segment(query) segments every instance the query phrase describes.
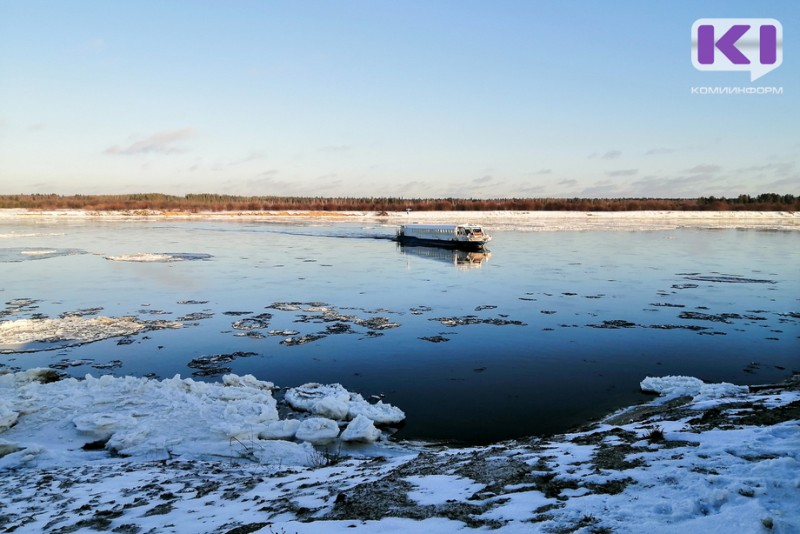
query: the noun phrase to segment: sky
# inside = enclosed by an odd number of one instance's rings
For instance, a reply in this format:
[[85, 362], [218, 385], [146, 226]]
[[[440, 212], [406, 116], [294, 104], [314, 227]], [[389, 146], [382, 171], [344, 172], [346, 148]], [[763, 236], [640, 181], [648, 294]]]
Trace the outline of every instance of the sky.
[[[432, 0], [91, 1], [0, 0], [0, 193], [107, 194], [143, 192], [266, 195], [445, 197], [695, 197], [766, 193], [800, 194], [800, 47], [797, 40], [800, 6], [796, 1], [643, 2]], [[692, 24], [700, 18], [775, 18], [784, 27], [783, 64], [752, 83], [748, 72], [700, 71], [692, 63]], [[693, 87], [779, 88], [782, 94], [696, 94]]]

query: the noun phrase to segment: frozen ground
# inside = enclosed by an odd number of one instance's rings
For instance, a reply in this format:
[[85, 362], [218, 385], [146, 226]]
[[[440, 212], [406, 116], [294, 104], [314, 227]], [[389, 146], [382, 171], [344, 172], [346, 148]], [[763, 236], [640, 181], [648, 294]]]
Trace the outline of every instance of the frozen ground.
[[0, 220], [40, 219], [85, 219], [89, 218], [108, 219], [248, 219], [264, 221], [311, 220], [369, 222], [396, 225], [412, 222], [427, 223], [467, 222], [483, 224], [494, 230], [551, 231], [592, 230], [667, 230], [679, 228], [747, 228], [785, 230], [800, 230], [800, 212], [709, 211], [642, 211], [618, 212], [526, 211], [504, 211], [456, 212], [431, 211], [421, 212], [389, 212], [385, 215], [372, 212], [345, 211], [341, 212], [298, 211], [250, 212], [200, 212], [196, 213], [149, 210], [95, 212], [83, 210], [59, 210], [49, 211], [10, 209], [0, 209]]
[[[177, 378], [162, 380], [110, 377], [60, 380], [52, 369], [0, 375], [0, 530], [7, 532], [69, 532], [106, 530], [116, 532], [438, 532], [498, 529], [502, 532], [623, 532], [790, 533], [800, 531], [800, 382], [796, 379], [780, 386], [749, 389], [729, 384], [706, 384], [689, 377], [647, 377], [641, 388], [660, 393], [651, 403], [624, 410], [572, 434], [500, 443], [486, 447], [456, 448], [387, 441], [339, 448], [338, 441], [314, 448], [298, 436], [298, 426], [280, 418], [281, 406], [272, 396], [273, 384], [230, 374], [218, 385]], [[369, 437], [374, 426], [351, 408], [364, 400], [336, 385], [309, 384], [286, 393], [290, 404], [312, 413], [301, 423], [323, 419], [320, 414], [344, 418], [333, 425]], [[331, 423], [315, 424], [310, 426], [324, 432]], [[379, 412], [394, 413], [387, 404]]]

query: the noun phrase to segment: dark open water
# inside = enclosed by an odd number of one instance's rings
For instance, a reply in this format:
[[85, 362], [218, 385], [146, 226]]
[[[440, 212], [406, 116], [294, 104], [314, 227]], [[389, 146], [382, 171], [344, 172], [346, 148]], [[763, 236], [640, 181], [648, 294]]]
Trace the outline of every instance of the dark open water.
[[[408, 418], [397, 437], [457, 440], [476, 443], [564, 430], [616, 408], [643, 400], [637, 384], [647, 375], [686, 374], [709, 380], [748, 384], [776, 382], [800, 368], [800, 232], [709, 230], [634, 232], [495, 232], [490, 254], [483, 257], [427, 248], [402, 248], [390, 240], [393, 227], [340, 224], [307, 225], [242, 222], [121, 222], [0, 223], [0, 300], [6, 321], [100, 307], [104, 316], [134, 315], [144, 319], [183, 319], [186, 328], [139, 333], [119, 344], [119, 338], [54, 350], [55, 343], [0, 348], [37, 352], [0, 354], [0, 362], [6, 369], [54, 365], [75, 376], [91, 374], [186, 376], [199, 373], [202, 380], [220, 380], [225, 368], [289, 387], [310, 381], [339, 383], [365, 396], [378, 395], [406, 411]], [[110, 262], [104, 256], [144, 253], [188, 253], [186, 261], [163, 263]], [[243, 353], [215, 364], [206, 357], [237, 352]], [[116, 360], [122, 362], [110, 370], [91, 367]], [[297, 330], [295, 335], [269, 335], [272, 330]], [[307, 343], [281, 344], [287, 337]], [[22, 307], [18, 299], [37, 300]]]

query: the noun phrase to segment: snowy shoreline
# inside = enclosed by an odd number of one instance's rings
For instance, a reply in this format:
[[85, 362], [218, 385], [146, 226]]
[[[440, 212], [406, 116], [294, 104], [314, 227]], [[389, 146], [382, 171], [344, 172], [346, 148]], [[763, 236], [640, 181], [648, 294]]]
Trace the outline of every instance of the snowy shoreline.
[[469, 222], [485, 225], [495, 230], [552, 231], [599, 230], [670, 230], [678, 228], [729, 228], [779, 230], [800, 230], [800, 212], [720, 211], [642, 211], [620, 212], [528, 211], [479, 211], [451, 212], [442, 211], [410, 212], [375, 212], [345, 211], [329, 212], [298, 210], [286, 211], [186, 212], [174, 212], [159, 210], [100, 211], [76, 210], [46, 210], [0, 209], [0, 222], [19, 220], [163, 220], [247, 220], [268, 222], [309, 221], [344, 222], [370, 224], [398, 225], [408, 222], [441, 223]]
[[[54, 377], [50, 370], [0, 374], [0, 526], [14, 532], [65, 532], [101, 530], [120, 532], [273, 532], [404, 531], [451, 532], [468, 528], [506, 532], [674, 532], [678, 530], [715, 532], [798, 532], [800, 519], [800, 376], [763, 388], [705, 383], [690, 377], [646, 377], [640, 388], [660, 395], [648, 403], [626, 408], [572, 433], [504, 442], [482, 447], [454, 448], [402, 442], [380, 442], [346, 454], [283, 440], [246, 440], [243, 435], [255, 420], [274, 421], [269, 383], [232, 375], [221, 385], [202, 384], [189, 379], [155, 380], [111, 377], [46, 381]], [[317, 410], [334, 410], [339, 389], [311, 387], [323, 401]], [[105, 445], [128, 445], [127, 456], [112, 455]], [[157, 420], [156, 432], [147, 432], [148, 419]], [[310, 399], [308, 391], [298, 391], [297, 399]], [[110, 433], [100, 445], [91, 440]]]

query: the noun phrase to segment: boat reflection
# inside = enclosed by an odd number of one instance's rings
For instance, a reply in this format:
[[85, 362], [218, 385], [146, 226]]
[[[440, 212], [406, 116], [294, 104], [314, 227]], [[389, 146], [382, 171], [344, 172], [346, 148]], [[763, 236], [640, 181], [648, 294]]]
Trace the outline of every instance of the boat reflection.
[[419, 257], [453, 264], [456, 268], [463, 269], [479, 268], [491, 257], [491, 252], [485, 249], [480, 251], [469, 251], [456, 249], [422, 246], [405, 246], [398, 243], [398, 250], [405, 255]]

